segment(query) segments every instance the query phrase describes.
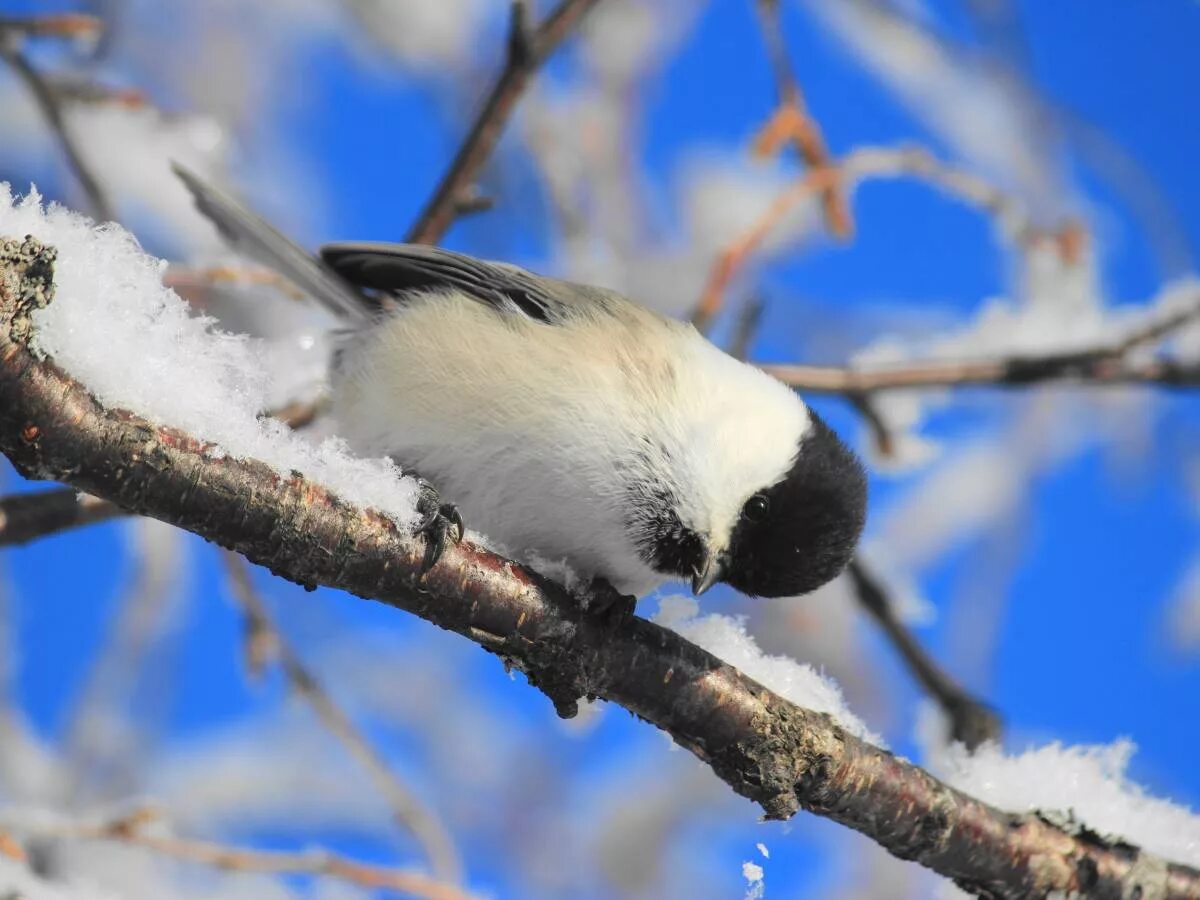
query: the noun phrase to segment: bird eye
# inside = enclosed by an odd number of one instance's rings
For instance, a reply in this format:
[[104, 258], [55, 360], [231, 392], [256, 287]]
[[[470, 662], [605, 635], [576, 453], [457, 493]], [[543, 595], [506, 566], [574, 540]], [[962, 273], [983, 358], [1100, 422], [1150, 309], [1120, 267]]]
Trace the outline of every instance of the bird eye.
[[766, 518], [770, 507], [768, 498], [762, 495], [753, 495], [746, 503], [743, 510], [743, 514], [745, 518], [752, 522], [761, 522]]

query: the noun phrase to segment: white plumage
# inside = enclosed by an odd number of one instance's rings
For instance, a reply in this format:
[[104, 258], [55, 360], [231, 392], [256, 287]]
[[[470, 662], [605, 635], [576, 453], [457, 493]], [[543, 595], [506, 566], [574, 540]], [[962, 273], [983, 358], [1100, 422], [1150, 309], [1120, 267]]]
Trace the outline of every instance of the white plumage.
[[341, 434], [365, 454], [391, 456], [420, 473], [459, 507], [467, 523], [516, 553], [531, 551], [549, 559], [563, 559], [583, 575], [603, 575], [621, 592], [641, 594], [672, 576], [655, 571], [639, 552], [635, 511], [644, 505], [631, 491], [667, 492], [676, 499], [681, 523], [723, 550], [747, 497], [787, 475], [809, 423], [808, 410], [794, 393], [760, 371], [724, 355], [687, 324], [669, 320], [628, 301], [588, 309], [554, 324], [493, 308], [453, 290], [408, 298], [400, 311], [349, 336], [335, 377], [333, 406]]

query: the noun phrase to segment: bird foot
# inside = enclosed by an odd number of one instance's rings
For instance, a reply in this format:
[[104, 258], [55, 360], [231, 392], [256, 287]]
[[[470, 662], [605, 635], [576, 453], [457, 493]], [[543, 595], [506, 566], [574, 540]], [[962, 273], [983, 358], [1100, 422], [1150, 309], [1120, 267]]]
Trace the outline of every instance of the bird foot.
[[456, 543], [461, 541], [465, 532], [464, 522], [460, 513], [454, 504], [442, 503], [438, 492], [434, 486], [424, 479], [419, 479], [419, 494], [416, 508], [423, 518], [414, 529], [414, 534], [426, 536], [426, 547], [418, 577], [419, 581], [434, 566], [441, 557], [450, 538]]
[[610, 630], [614, 630], [634, 614], [638, 597], [633, 595], [623, 594], [617, 590], [603, 577], [595, 577], [587, 589], [586, 602], [586, 611], [587, 615], [601, 622]]

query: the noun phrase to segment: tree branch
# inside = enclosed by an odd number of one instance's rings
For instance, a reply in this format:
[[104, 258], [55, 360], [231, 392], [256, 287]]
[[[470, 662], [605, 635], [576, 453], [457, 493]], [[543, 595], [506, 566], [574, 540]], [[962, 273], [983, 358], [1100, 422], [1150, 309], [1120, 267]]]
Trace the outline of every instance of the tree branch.
[[484, 104], [448, 169], [404, 239], [411, 243], [438, 243], [458, 216], [478, 208], [472, 182], [494, 148], [516, 104], [534, 73], [598, 0], [563, 0], [535, 31], [530, 33], [526, 20], [526, 7], [523, 0], [513, 0], [507, 61]]
[[1058, 824], [1041, 815], [1004, 813], [944, 784], [925, 771], [847, 733], [828, 716], [798, 707], [673, 632], [633, 616], [615, 627], [585, 615], [576, 599], [545, 577], [468, 542], [452, 545], [424, 578], [418, 576], [424, 552], [422, 542], [377, 512], [350, 505], [297, 473], [283, 475], [255, 459], [232, 459], [201, 439], [121, 411], [109, 411], [50, 360], [38, 359], [28, 348], [33, 310], [52, 301], [53, 253], [31, 238], [0, 242], [0, 449], [25, 477], [61, 480], [140, 514], [152, 516], [210, 539], [303, 586], [327, 585], [395, 606], [469, 638], [520, 670], [551, 699], [560, 715], [572, 716], [583, 696], [607, 698], [667, 732], [740, 794], [759, 804], [770, 819], [786, 819], [804, 808], [864, 833], [898, 857], [918, 861], [982, 896], [1032, 898], [1053, 890], [1090, 892], [1094, 897], [1200, 897], [1200, 871], [1154, 857], [1117, 838], [1104, 838], [1084, 826]]
[[951, 723], [951, 739], [962, 743], [971, 751], [986, 741], [1000, 739], [1003, 731], [1002, 721], [995, 711], [971, 695], [936, 664], [897, 617], [890, 598], [879, 580], [866, 570], [857, 558], [848, 565], [847, 573], [855, 589], [859, 602], [874, 618], [924, 689], [938, 704]]
[[872, 391], [978, 385], [1001, 387], [1023, 387], [1053, 381], [1073, 381], [1097, 384], [1145, 384], [1172, 387], [1200, 386], [1200, 364], [1160, 359], [1133, 363], [1127, 358], [1132, 351], [1162, 341], [1177, 330], [1200, 319], [1200, 294], [1191, 303], [1166, 315], [1153, 317], [1112, 344], [1058, 353], [967, 361], [922, 361], [885, 368], [869, 369], [785, 364], [765, 365], [762, 369], [792, 387], [814, 393], [846, 394], [858, 405]]
[[26, 16], [0, 16], [0, 34], [7, 33], [38, 37], [46, 36], [71, 38], [82, 37], [94, 37], [99, 34], [103, 26], [102, 20], [94, 15], [79, 13], [63, 13]]
[[[30, 830], [30, 835], [40, 839], [109, 841], [140, 848], [156, 854], [232, 872], [321, 876], [333, 878], [368, 889], [381, 889], [430, 900], [468, 900], [469, 895], [457, 888], [418, 873], [364, 863], [319, 850], [291, 852], [247, 849], [147, 832], [146, 826], [159, 817], [155, 811], [142, 809], [111, 821], [96, 823], [66, 823]], [[23, 848], [4, 832], [0, 832], [0, 851], [18, 860], [25, 856]], [[13, 832], [25, 830], [12, 826]]]
[[97, 497], [68, 488], [56, 488], [51, 490], [0, 497], [0, 547], [26, 543], [48, 535], [126, 515], [118, 506]]
[[[779, 0], [757, 0], [756, 7], [767, 52], [775, 78], [778, 96], [778, 108], [770, 121], [759, 134], [755, 149], [761, 155], [771, 155], [777, 151], [782, 142], [791, 140], [805, 164], [811, 168], [824, 168], [832, 163], [820, 125], [809, 113], [799, 81], [788, 54], [781, 29]], [[848, 238], [853, 234], [854, 223], [845, 197], [836, 182], [822, 189], [821, 196], [825, 222], [831, 233], [837, 237]]]
[[[235, 553], [224, 551], [222, 557], [238, 604], [246, 620], [248, 655], [252, 663], [266, 655], [277, 659], [291, 688], [305, 700], [328, 730], [367, 771], [391, 808], [396, 823], [415, 837], [424, 850], [435, 876], [453, 884], [461, 878], [459, 854], [446, 828], [399, 779], [347, 714], [324, 688], [314, 674], [285, 640], [272, 620], [262, 599], [255, 590], [245, 561]], [[268, 648], [267, 653], [255, 652], [255, 647]]]
[[[68, 33], [61, 30], [47, 30], [52, 25], [61, 29], [69, 26], [78, 29], [81, 23], [97, 27], [95, 17], [66, 15], [32, 19], [0, 21], [0, 56], [27, 87], [63, 151], [67, 161], [87, 199], [94, 218], [98, 221], [109, 221], [114, 219], [113, 209], [106, 194], [81, 154], [64, 118], [58, 96], [47, 82], [25, 56], [20, 47], [20, 39], [25, 34], [57, 34]], [[38, 30], [38, 23], [46, 26]]]
[[[855, 149], [828, 165], [811, 168], [794, 184], [780, 194], [751, 228], [728, 244], [714, 262], [691, 321], [701, 328], [710, 321], [721, 307], [724, 293], [732, 280], [772, 231], [796, 206], [812, 197], [840, 189], [849, 192], [865, 181], [876, 179], [914, 178], [956, 197], [988, 214], [1021, 245], [1027, 246], [1047, 236], [1047, 231], [1036, 226], [1019, 200], [976, 175], [939, 159], [926, 149], [916, 146], [883, 147], [867, 146]], [[1050, 233], [1066, 257], [1076, 252], [1083, 236], [1075, 224], [1069, 222], [1062, 230]]]
[[1200, 386], [1200, 363], [1185, 363], [1164, 359], [1133, 363], [1105, 356], [1089, 358], [1081, 354], [1063, 354], [1040, 357], [1012, 357], [1004, 359], [971, 361], [931, 361], [886, 368], [870, 369], [782, 364], [763, 365], [763, 370], [794, 388], [812, 393], [860, 395], [884, 390], [979, 386], [1021, 388], [1050, 382], [1075, 382], [1093, 385], [1144, 385], [1171, 388], [1189, 388]]

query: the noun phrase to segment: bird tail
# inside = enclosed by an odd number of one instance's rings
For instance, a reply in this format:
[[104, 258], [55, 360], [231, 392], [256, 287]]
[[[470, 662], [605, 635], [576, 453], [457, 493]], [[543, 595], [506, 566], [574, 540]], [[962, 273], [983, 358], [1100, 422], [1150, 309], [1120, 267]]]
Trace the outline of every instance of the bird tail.
[[172, 169], [192, 194], [198, 210], [213, 222], [228, 242], [244, 255], [282, 275], [340, 319], [363, 323], [370, 318], [375, 307], [370, 299], [351, 286], [328, 266], [307, 252], [231, 195], [206, 182], [193, 172], [178, 163], [172, 163]]

